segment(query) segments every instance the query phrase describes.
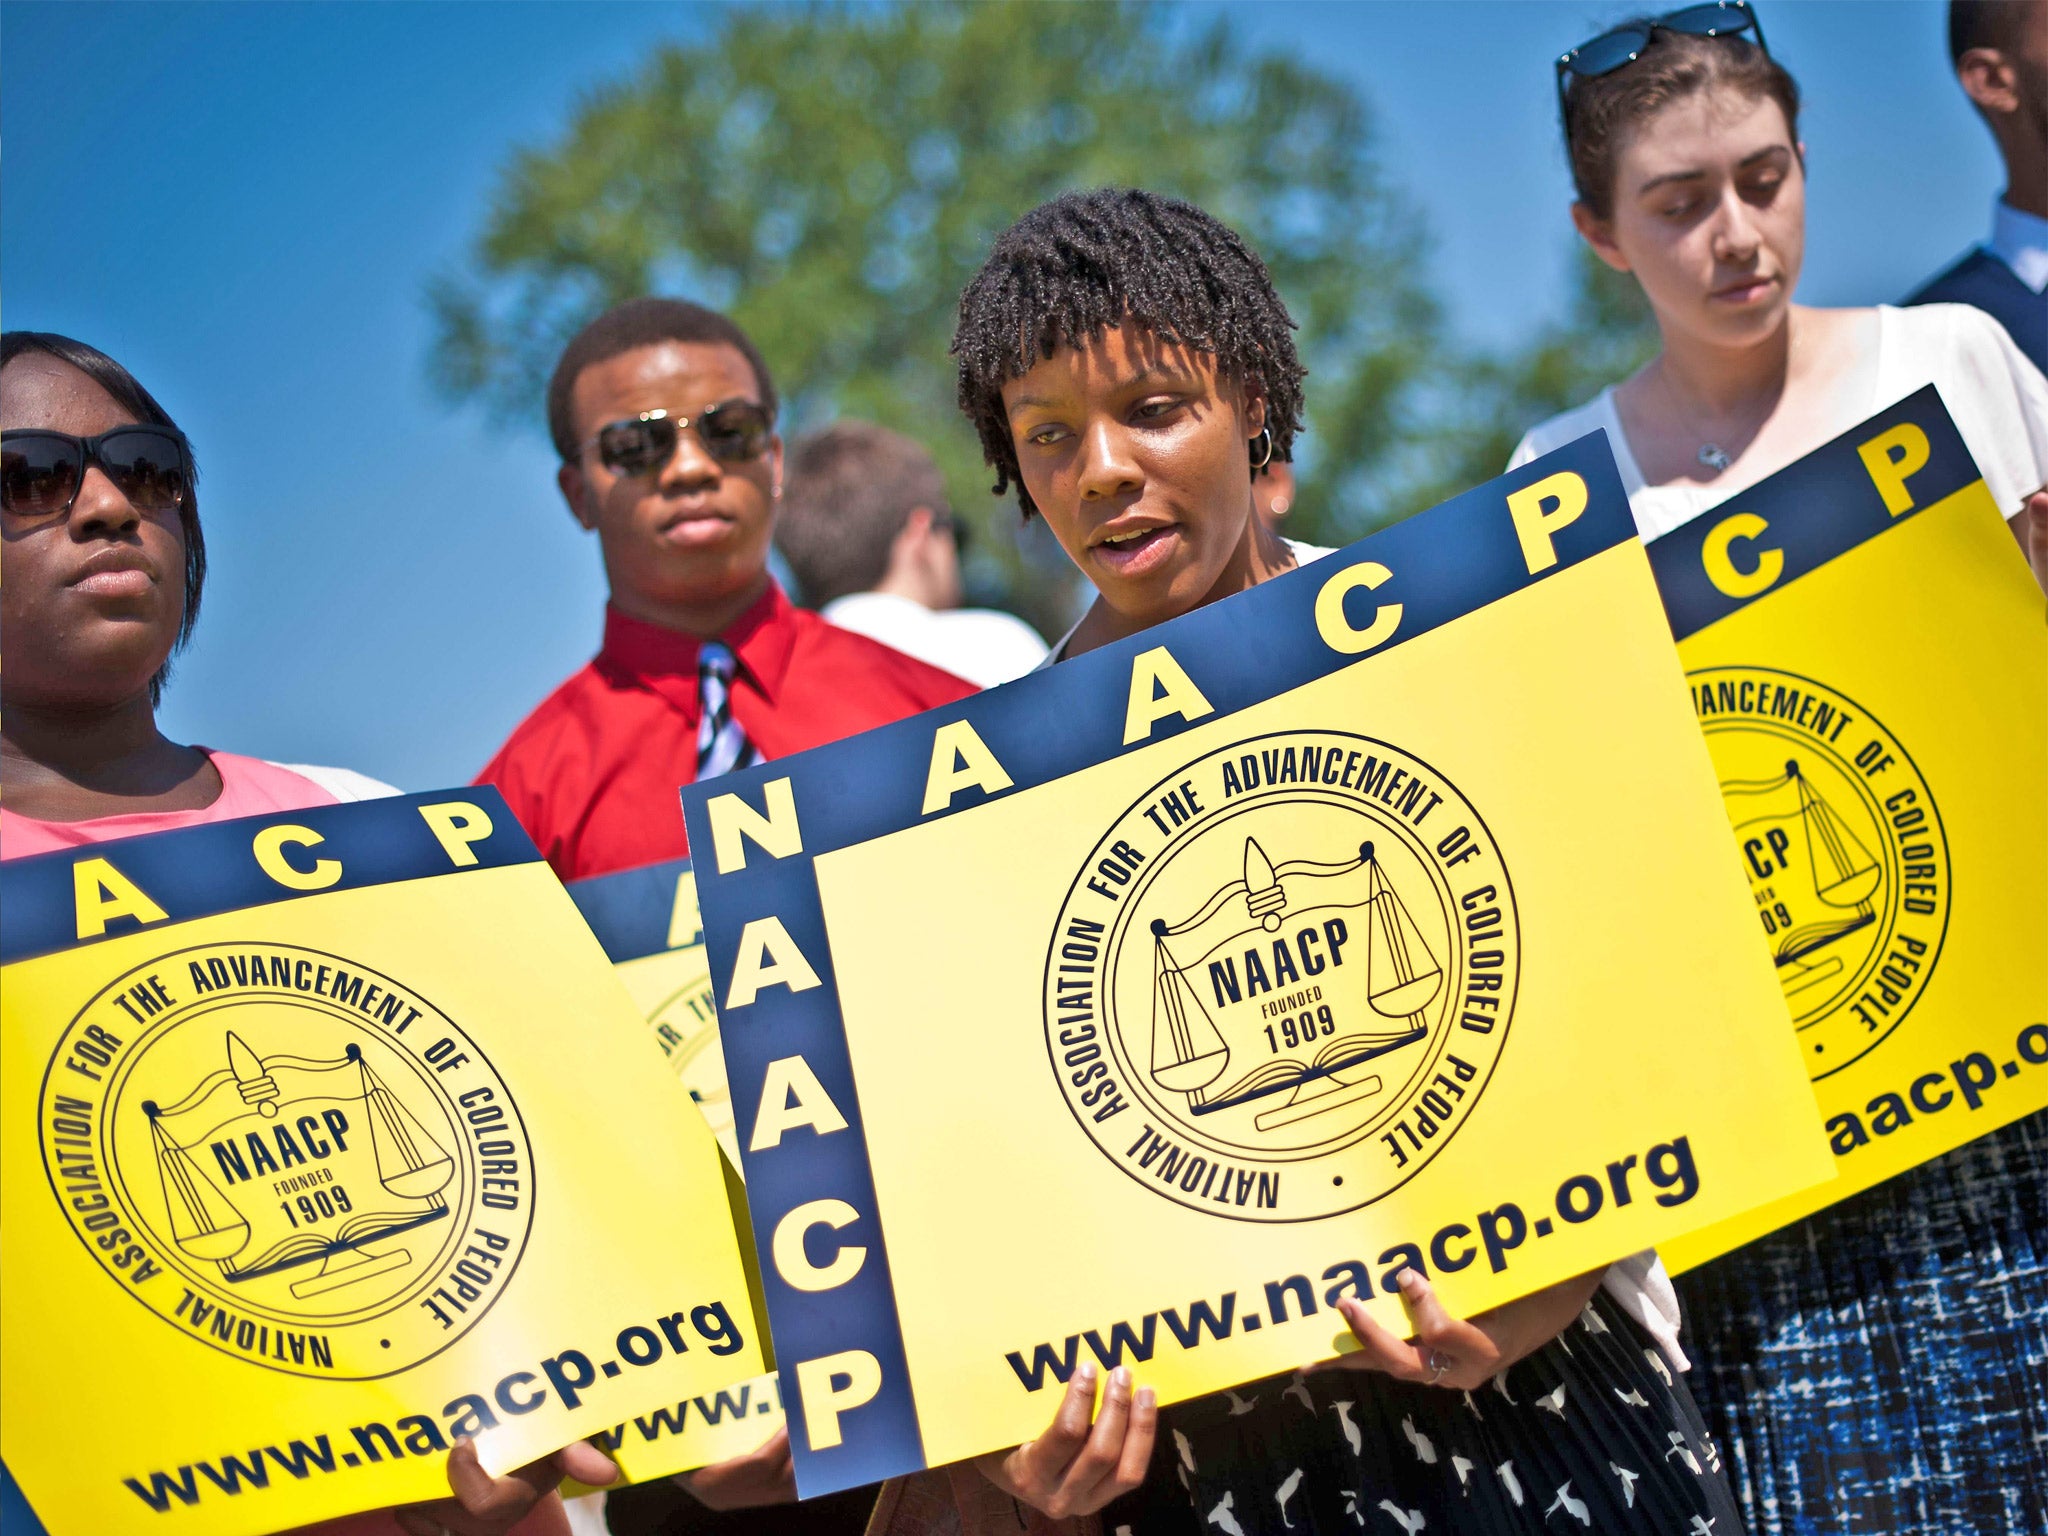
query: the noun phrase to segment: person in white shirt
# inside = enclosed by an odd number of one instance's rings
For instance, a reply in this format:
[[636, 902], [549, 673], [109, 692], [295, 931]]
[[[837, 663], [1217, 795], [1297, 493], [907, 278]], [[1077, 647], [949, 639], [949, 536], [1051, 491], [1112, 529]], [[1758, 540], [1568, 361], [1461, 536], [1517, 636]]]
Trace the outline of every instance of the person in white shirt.
[[2048, 371], [2048, 0], [1950, 0], [1949, 51], [1959, 83], [1992, 132], [2006, 169], [2007, 186], [1994, 208], [1991, 238], [1908, 297], [1906, 304], [1960, 303], [1972, 305], [1995, 317], [2035, 366]]
[[942, 474], [926, 450], [903, 435], [866, 422], [845, 420], [796, 441], [791, 453], [776, 541], [796, 580], [801, 600], [828, 620], [987, 688], [1031, 672], [1046, 655], [1046, 644], [1029, 624], [993, 609], [962, 609], [961, 555], [966, 529], [948, 507]]
[[2048, 571], [2048, 380], [1983, 311], [1959, 304], [1826, 310], [1792, 303], [1805, 243], [1805, 161], [1797, 131], [1798, 89], [1782, 66], [1740, 35], [1700, 37], [1656, 29], [1634, 60], [1591, 78], [1568, 74], [1569, 145], [1576, 189], [1572, 222], [1602, 261], [1637, 278], [1657, 318], [1663, 350], [1629, 378], [1529, 431], [1510, 460], [1512, 468], [1599, 427], [1606, 430], [1643, 536], [1652, 538], [1782, 468], [1880, 409], [1933, 382], [2039, 575]]
[[[1737, 0], [1622, 25], [1558, 60], [1561, 108], [1576, 189], [1573, 223], [1601, 260], [1638, 278], [1659, 326], [1663, 350], [1630, 378], [1531, 430], [1512, 456], [1516, 466], [1597, 428], [1605, 430], [1645, 539], [1664, 533], [1805, 455], [1901, 397], [1935, 383], [1995, 498], [2048, 586], [2048, 382], [1989, 315], [1961, 304], [1821, 310], [1792, 303], [1805, 249], [1805, 163], [1795, 82], [1764, 47], [1753, 9]], [[1749, 1527], [1760, 1536], [1859, 1532], [2048, 1530], [2048, 1462], [2039, 1451], [2048, 1374], [2038, 1342], [2048, 1331], [2048, 1115], [2041, 1112], [1678, 1278], [1699, 1363], [1692, 1389], [1727, 1458]]]

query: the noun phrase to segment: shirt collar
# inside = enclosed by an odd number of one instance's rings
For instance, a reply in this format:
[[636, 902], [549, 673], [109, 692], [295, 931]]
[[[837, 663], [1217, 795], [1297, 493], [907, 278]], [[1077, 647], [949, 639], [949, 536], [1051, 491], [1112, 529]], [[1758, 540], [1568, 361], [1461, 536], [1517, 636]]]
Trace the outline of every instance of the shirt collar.
[[925, 616], [934, 612], [915, 600], [900, 594], [871, 591], [864, 591], [838, 597], [822, 606], [819, 611], [821, 617], [837, 622], [840, 615], [882, 612], [897, 615]]
[[[628, 680], [666, 676], [685, 676], [695, 686], [701, 642], [698, 637], [636, 619], [607, 603], [603, 640], [598, 659], [600, 666]], [[762, 595], [718, 637], [733, 650], [740, 668], [772, 705], [788, 672], [794, 644], [793, 607], [772, 577]]]
[[1987, 249], [2007, 265], [2026, 286], [2037, 294], [2048, 290], [2048, 220], [2013, 207], [2001, 198], [1995, 205], [1992, 234]]

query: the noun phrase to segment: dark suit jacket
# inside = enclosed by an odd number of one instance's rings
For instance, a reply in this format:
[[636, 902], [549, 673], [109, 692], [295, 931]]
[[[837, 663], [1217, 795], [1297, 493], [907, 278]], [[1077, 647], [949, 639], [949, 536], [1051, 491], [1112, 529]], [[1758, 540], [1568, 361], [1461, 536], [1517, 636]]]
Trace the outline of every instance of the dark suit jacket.
[[2048, 373], [2048, 293], [2036, 293], [2024, 284], [2000, 258], [1978, 248], [1904, 300], [1907, 305], [1935, 303], [1964, 303], [1978, 308], [2000, 321], [2021, 352]]

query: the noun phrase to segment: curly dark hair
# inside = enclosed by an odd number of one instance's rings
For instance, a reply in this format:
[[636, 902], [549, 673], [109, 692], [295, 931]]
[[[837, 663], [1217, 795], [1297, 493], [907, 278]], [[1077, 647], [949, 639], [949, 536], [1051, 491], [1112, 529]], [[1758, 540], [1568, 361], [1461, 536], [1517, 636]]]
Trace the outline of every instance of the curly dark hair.
[[1127, 319], [1164, 339], [1212, 354], [1222, 375], [1255, 388], [1264, 396], [1274, 458], [1288, 461], [1301, 421], [1303, 368], [1292, 336], [1295, 326], [1262, 260], [1238, 234], [1193, 204], [1139, 189], [1110, 188], [1061, 195], [1027, 213], [997, 238], [984, 264], [964, 289], [952, 352], [958, 363], [958, 402], [978, 432], [986, 461], [997, 471], [996, 495], [1014, 487], [1026, 518], [1037, 510], [1024, 486], [1001, 395], [1001, 387], [1064, 346], [1084, 347]]

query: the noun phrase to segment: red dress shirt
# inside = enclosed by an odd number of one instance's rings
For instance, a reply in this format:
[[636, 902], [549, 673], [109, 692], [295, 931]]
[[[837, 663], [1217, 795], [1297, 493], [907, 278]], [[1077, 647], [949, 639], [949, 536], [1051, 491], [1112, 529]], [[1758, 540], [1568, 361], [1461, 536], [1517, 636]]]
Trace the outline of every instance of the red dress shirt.
[[[676, 787], [694, 780], [700, 707], [697, 638], [632, 619], [608, 605], [602, 647], [597, 657], [549, 696], [517, 727], [477, 780], [496, 785], [558, 875], [567, 882], [689, 853]], [[975, 693], [975, 685], [792, 606], [773, 581], [762, 597], [720, 638], [736, 653], [737, 669], [731, 692], [732, 711], [764, 758], [788, 756]]]

